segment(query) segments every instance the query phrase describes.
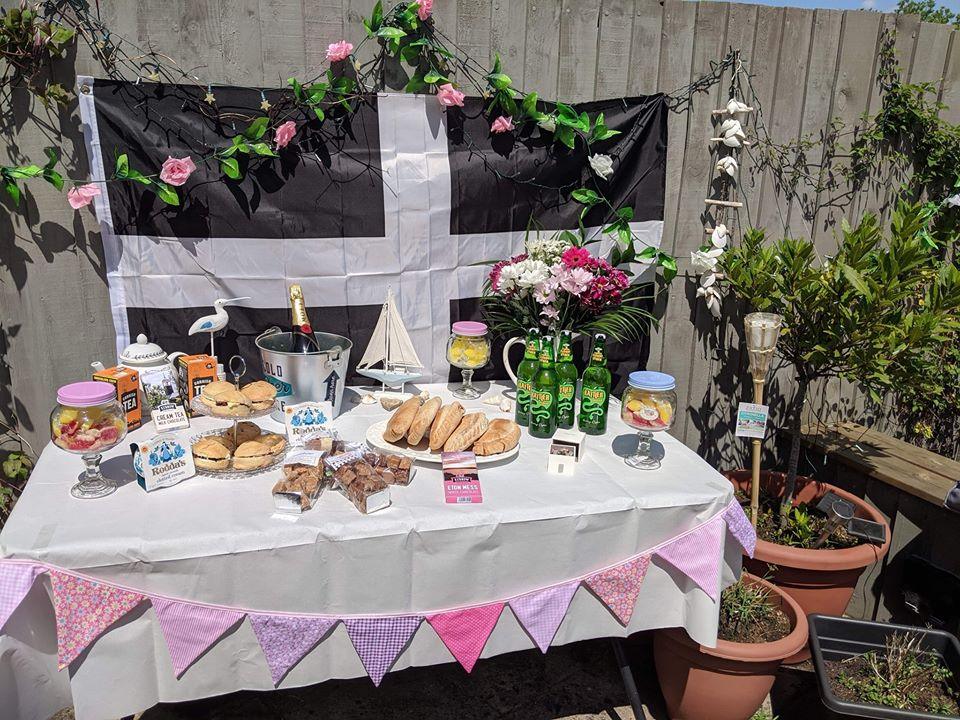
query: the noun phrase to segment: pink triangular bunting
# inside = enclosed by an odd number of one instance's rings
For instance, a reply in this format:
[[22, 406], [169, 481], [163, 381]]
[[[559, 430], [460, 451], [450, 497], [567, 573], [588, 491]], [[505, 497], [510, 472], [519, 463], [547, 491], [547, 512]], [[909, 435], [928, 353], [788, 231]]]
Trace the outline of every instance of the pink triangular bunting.
[[109, 627], [144, 600], [143, 595], [111, 586], [107, 584], [81, 578], [51, 569], [49, 573], [52, 587], [58, 639], [58, 665], [61, 670], [66, 667]]
[[32, 587], [36, 577], [44, 571], [43, 566], [29, 563], [21, 563], [8, 562], [0, 564], [0, 631]]
[[722, 547], [724, 523], [720, 515], [694, 531], [682, 536], [658, 550], [655, 554], [686, 575], [692, 580], [713, 600], [717, 600], [720, 567], [720, 552]]
[[150, 597], [165, 639], [176, 677], [179, 678], [194, 661], [223, 636], [225, 632], [244, 617], [244, 613], [228, 609], [189, 603], [158, 597]]
[[509, 601], [511, 609], [542, 652], [546, 653], [566, 613], [573, 596], [580, 584], [579, 580], [532, 592]]
[[257, 614], [250, 613], [248, 617], [268, 664], [274, 684], [278, 685], [288, 671], [298, 663], [324, 636], [338, 620], [330, 618]]
[[739, 543], [749, 557], [753, 558], [756, 546], [757, 538], [755, 529], [740, 504], [734, 499], [723, 513], [728, 530]]
[[629, 624], [639, 592], [650, 562], [650, 556], [644, 555], [615, 567], [594, 574], [583, 580], [587, 585], [607, 606], [625, 627]]
[[422, 622], [423, 616], [397, 616], [389, 617], [351, 618], [343, 621], [349, 636], [363, 664], [374, 684], [378, 686], [387, 672]]
[[504, 606], [503, 602], [427, 616], [426, 618], [446, 646], [467, 672], [471, 672], [488, 638], [496, 624]]

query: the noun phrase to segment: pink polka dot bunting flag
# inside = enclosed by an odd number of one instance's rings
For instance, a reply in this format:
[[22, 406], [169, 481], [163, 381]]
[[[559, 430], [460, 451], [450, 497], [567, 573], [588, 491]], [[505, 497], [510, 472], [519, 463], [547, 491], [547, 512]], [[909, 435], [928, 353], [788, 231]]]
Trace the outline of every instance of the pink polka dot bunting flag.
[[61, 670], [66, 667], [109, 627], [144, 600], [143, 595], [50, 569], [49, 574], [52, 586], [58, 643], [58, 665]]
[[620, 565], [591, 575], [584, 580], [585, 584], [601, 599], [624, 626], [629, 624], [645, 576], [650, 562], [650, 556], [644, 555]]
[[150, 597], [151, 601], [162, 631], [168, 650], [176, 677], [181, 677], [188, 668], [232, 627], [245, 617], [245, 613], [220, 607], [193, 604], [160, 597]]
[[44, 571], [43, 566], [26, 563], [0, 562], [0, 631], [4, 625], [26, 596], [32, 587], [36, 577]]
[[720, 569], [720, 554], [723, 546], [724, 520], [719, 514], [712, 520], [660, 548], [655, 554], [691, 579], [713, 600], [717, 601]]
[[427, 616], [427, 620], [450, 651], [467, 672], [471, 672], [499, 618], [505, 603], [499, 602], [492, 604]]
[[250, 613], [248, 618], [266, 659], [275, 686], [279, 684], [283, 678], [309, 651], [313, 649], [335, 624], [338, 620], [331, 618], [260, 614]]
[[542, 652], [546, 653], [566, 613], [574, 594], [581, 583], [577, 580], [561, 585], [555, 586], [525, 594], [509, 601], [511, 609]]
[[378, 686], [387, 672], [410, 640], [423, 620], [422, 616], [389, 616], [385, 617], [353, 618], [343, 620], [348, 634], [371, 680]]

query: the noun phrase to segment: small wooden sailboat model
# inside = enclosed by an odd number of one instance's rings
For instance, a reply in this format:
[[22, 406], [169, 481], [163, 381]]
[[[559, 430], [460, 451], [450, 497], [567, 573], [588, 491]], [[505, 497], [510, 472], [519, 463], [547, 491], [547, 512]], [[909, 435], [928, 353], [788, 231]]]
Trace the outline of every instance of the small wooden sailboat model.
[[[396, 307], [392, 290], [388, 288], [387, 296], [371, 339], [357, 367], [357, 372], [363, 375], [379, 381], [386, 387], [401, 388], [406, 383], [422, 377], [423, 365], [416, 352]], [[372, 367], [378, 364], [382, 364], [381, 368]]]

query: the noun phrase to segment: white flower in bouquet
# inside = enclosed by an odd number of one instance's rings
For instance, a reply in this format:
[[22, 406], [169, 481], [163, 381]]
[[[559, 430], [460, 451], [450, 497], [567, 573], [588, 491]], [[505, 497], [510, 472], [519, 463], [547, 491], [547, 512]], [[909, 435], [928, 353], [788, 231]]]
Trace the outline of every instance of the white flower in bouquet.
[[516, 283], [521, 290], [530, 289], [547, 280], [550, 276], [549, 266], [545, 263], [539, 260], [535, 260], [531, 258], [527, 258], [513, 266], [519, 272]]
[[589, 163], [595, 174], [605, 180], [609, 179], [614, 173], [612, 162], [612, 158], [608, 155], [598, 153], [589, 157]]
[[544, 237], [538, 234], [535, 239], [528, 241], [526, 248], [529, 256], [536, 260], [540, 260], [550, 265], [556, 263], [564, 251], [570, 246], [569, 243], [561, 239], [555, 234]]
[[500, 272], [498, 290], [505, 294], [512, 292], [518, 288], [518, 280], [521, 272], [519, 263], [517, 264], [508, 264], [504, 266]]

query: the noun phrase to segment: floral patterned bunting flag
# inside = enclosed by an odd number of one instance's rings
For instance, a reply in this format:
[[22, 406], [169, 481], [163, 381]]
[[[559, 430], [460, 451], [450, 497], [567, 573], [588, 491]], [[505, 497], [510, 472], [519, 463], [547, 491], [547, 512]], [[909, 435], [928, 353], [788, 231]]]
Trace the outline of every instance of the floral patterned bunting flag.
[[505, 603], [499, 602], [483, 606], [431, 615], [426, 618], [446, 646], [467, 672], [471, 672], [499, 618]]
[[150, 597], [152, 603], [165, 639], [176, 677], [181, 677], [188, 667], [231, 628], [244, 617], [245, 613], [213, 606], [200, 605], [158, 597]]
[[269, 666], [274, 685], [278, 685], [286, 674], [318, 643], [337, 622], [334, 618], [260, 614], [251, 614], [248, 617]]
[[349, 636], [364, 666], [375, 685], [379, 686], [382, 679], [418, 628], [423, 619], [422, 615], [383, 617], [355, 618], [343, 620]]
[[686, 534], [657, 550], [655, 554], [692, 579], [712, 600], [717, 601], [720, 566], [720, 554], [723, 544], [724, 519], [720, 515], [691, 532]]
[[33, 564], [8, 562], [0, 564], [0, 631], [31, 589], [35, 579], [44, 570], [42, 566]]
[[595, 573], [584, 580], [585, 584], [601, 599], [625, 627], [629, 624], [640, 589], [650, 563], [650, 556], [644, 555], [613, 568]]
[[105, 630], [144, 600], [143, 595], [50, 569], [49, 574], [52, 586], [58, 643], [58, 666], [61, 670], [66, 667], [84, 651]]
[[755, 530], [753, 526], [742, 507], [738, 502], [734, 499], [723, 513], [727, 526], [728, 531], [734, 536], [749, 557], [753, 558], [756, 546], [757, 538]]
[[542, 652], [546, 653], [566, 613], [573, 597], [580, 584], [580, 580], [532, 592], [508, 601], [511, 609]]

